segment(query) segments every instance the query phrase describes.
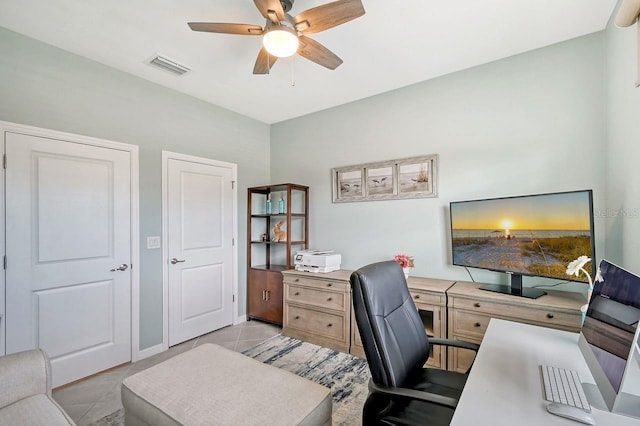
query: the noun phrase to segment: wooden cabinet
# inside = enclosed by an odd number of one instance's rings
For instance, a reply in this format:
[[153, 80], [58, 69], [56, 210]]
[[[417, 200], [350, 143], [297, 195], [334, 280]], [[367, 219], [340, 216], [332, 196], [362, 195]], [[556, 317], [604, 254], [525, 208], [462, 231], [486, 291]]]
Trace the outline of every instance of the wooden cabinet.
[[[477, 343], [481, 342], [491, 318], [498, 318], [576, 332], [581, 329], [581, 315], [579, 308], [586, 302], [582, 294], [576, 293], [547, 290], [548, 294], [538, 299], [530, 299], [480, 290], [478, 283], [463, 282], [417, 277], [410, 277], [407, 281], [411, 296], [418, 310], [428, 336], [461, 340]], [[353, 271], [341, 270], [325, 274], [284, 270], [284, 291], [283, 334], [319, 345], [328, 347], [360, 357], [365, 357], [363, 348], [353, 311], [349, 278]], [[434, 344], [432, 354], [425, 365], [432, 367], [465, 372], [475, 356], [473, 351], [442, 347]]]
[[248, 285], [248, 310], [253, 318], [257, 318], [276, 323], [281, 322], [283, 311], [283, 283], [282, 274], [276, 271], [269, 271], [249, 270]]
[[[283, 317], [283, 282], [282, 271], [291, 269], [293, 262], [292, 257], [296, 250], [309, 249], [308, 228], [308, 187], [289, 183], [248, 188], [247, 241], [247, 318], [258, 319], [282, 325]], [[273, 229], [277, 226], [287, 234], [284, 238]]]
[[[407, 281], [410, 293], [422, 320], [426, 332], [429, 337], [445, 338], [447, 334], [446, 303], [446, 292], [448, 288], [454, 285], [454, 281], [443, 280], [417, 277], [409, 277]], [[427, 366], [438, 368], [446, 368], [446, 359], [447, 349], [444, 347], [433, 345], [431, 354], [426, 363]], [[352, 327], [351, 346], [350, 353], [356, 356], [365, 357], [364, 351], [355, 319], [352, 312]]]
[[[464, 282], [458, 282], [447, 291], [448, 301], [448, 335], [450, 339], [464, 340], [480, 344], [491, 318], [497, 318], [575, 332], [579, 332], [581, 327], [581, 314], [579, 309], [586, 301], [584, 297], [578, 293], [545, 290], [548, 294], [537, 299], [531, 299], [480, 290], [478, 283]], [[471, 351], [460, 349], [448, 349], [448, 369], [456, 371], [465, 371], [473, 361], [474, 355]]]
[[284, 278], [284, 292], [283, 335], [296, 338], [344, 352], [349, 352], [351, 325], [351, 296], [349, 278], [351, 271], [341, 270], [329, 273], [313, 273], [291, 270], [283, 272]]

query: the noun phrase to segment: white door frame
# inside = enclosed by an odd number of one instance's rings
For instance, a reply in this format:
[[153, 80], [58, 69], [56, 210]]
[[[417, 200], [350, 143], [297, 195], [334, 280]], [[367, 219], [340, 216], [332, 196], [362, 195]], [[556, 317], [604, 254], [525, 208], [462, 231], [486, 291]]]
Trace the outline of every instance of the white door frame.
[[168, 299], [169, 295], [168, 284], [169, 269], [168, 256], [168, 207], [168, 160], [172, 159], [177, 160], [228, 168], [232, 169], [232, 179], [233, 183], [232, 192], [232, 219], [233, 223], [232, 236], [234, 242], [232, 248], [232, 260], [233, 324], [240, 322], [238, 318], [238, 218], [237, 179], [237, 165], [233, 163], [224, 162], [201, 157], [167, 151], [162, 150], [162, 235], [161, 239], [162, 245], [163, 272], [162, 276], [163, 290], [163, 334], [162, 351], [167, 350], [169, 340], [168, 336], [169, 330], [168, 322], [169, 318]]
[[[131, 160], [130, 167], [131, 177], [131, 280], [131, 355], [131, 359], [133, 363], [139, 359], [140, 347], [140, 283], [139, 226], [139, 167], [138, 146], [102, 139], [41, 128], [8, 122], [0, 121], [0, 130], [2, 137], [2, 153], [5, 154], [4, 141], [4, 132], [12, 132], [68, 142], [113, 149], [129, 152]], [[0, 218], [5, 225], [4, 192], [4, 171], [0, 176]], [[0, 316], [4, 316], [5, 290], [5, 274], [2, 272], [0, 280], [0, 300], [2, 304], [0, 308]], [[3, 317], [0, 326], [0, 354], [5, 354], [5, 322]], [[1, 258], [6, 254], [4, 241], [5, 235], [4, 225], [0, 226]]]

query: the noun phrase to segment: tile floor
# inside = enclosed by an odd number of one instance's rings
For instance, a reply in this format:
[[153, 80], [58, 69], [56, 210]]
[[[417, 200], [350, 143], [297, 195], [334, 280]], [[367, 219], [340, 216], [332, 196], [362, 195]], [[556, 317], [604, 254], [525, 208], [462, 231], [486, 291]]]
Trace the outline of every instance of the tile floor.
[[281, 327], [257, 321], [249, 321], [236, 325], [227, 327], [172, 347], [167, 351], [142, 360], [115, 368], [53, 391], [53, 397], [79, 426], [85, 426], [121, 408], [120, 387], [122, 380], [131, 375], [203, 343], [215, 343], [233, 350], [240, 352], [253, 346], [281, 332]]

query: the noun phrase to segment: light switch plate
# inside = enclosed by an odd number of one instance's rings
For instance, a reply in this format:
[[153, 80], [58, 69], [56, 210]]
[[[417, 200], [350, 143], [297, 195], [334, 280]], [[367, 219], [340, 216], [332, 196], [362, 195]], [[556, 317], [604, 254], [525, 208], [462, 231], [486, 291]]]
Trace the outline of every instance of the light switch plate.
[[148, 237], [147, 238], [147, 249], [156, 249], [161, 247], [161, 240], [160, 236], [150, 236]]

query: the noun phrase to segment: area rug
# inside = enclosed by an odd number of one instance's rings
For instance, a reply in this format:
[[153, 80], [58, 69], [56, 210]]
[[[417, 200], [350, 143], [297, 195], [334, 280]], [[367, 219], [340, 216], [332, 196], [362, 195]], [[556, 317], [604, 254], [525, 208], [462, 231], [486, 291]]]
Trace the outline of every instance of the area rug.
[[[244, 354], [260, 361], [291, 372], [325, 386], [331, 388], [333, 403], [333, 425], [345, 426], [360, 425], [361, 421], [362, 408], [368, 394], [367, 386], [370, 376], [366, 361], [356, 357], [295, 339], [277, 335], [243, 352]], [[89, 426], [124, 426], [124, 415], [121, 409], [97, 421]]]
[[366, 360], [333, 350], [295, 339], [277, 335], [242, 353], [270, 365], [289, 371], [327, 387], [331, 388], [333, 401], [333, 425], [361, 425], [362, 409], [368, 393], [368, 383], [370, 374]]

